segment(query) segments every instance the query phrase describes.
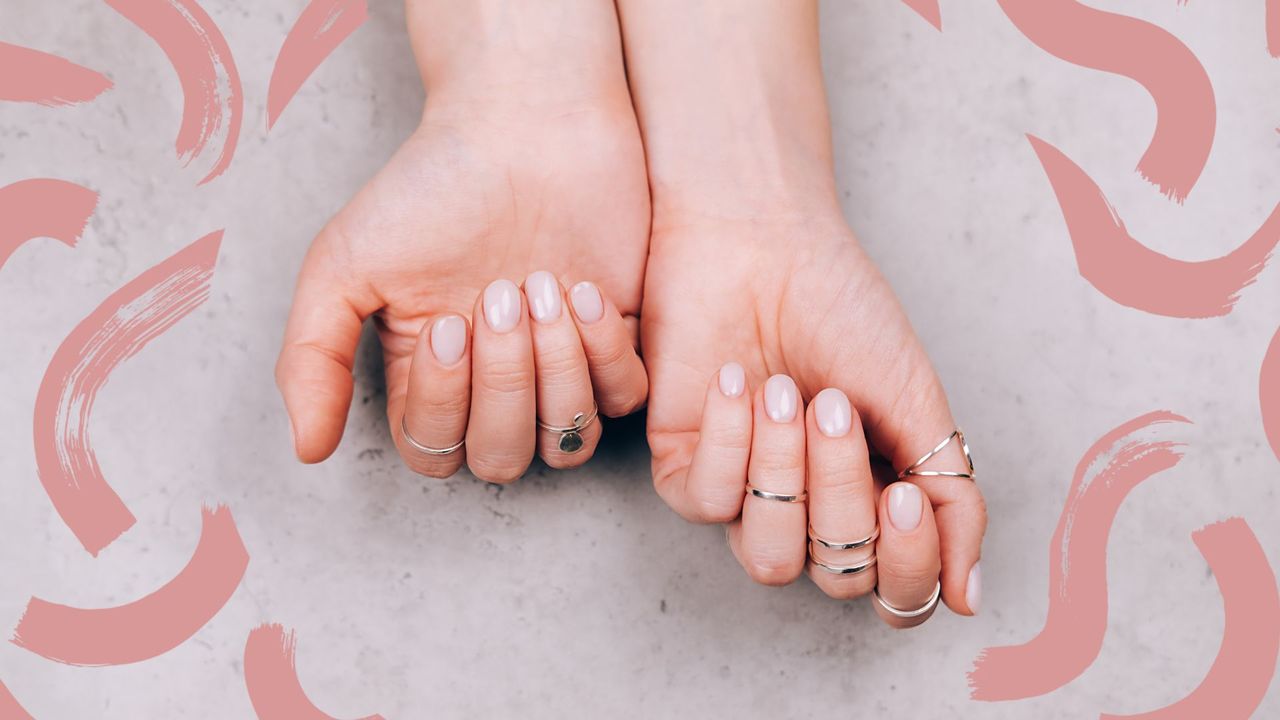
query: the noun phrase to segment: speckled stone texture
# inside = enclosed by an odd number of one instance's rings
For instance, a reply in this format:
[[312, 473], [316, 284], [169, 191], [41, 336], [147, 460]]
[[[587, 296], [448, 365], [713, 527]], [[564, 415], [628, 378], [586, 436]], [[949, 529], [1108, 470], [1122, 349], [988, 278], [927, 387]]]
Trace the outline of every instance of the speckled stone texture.
[[[102, 203], [76, 250], [45, 239], [24, 245], [0, 271], [4, 367], [0, 383], [0, 633], [9, 634], [31, 595], [87, 607], [121, 604], [152, 591], [182, 568], [196, 542], [201, 501], [228, 502], [252, 558], [244, 582], [222, 612], [183, 646], [151, 661], [109, 669], [61, 666], [6, 643], [0, 646], [0, 678], [37, 718], [252, 718], [241, 667], [247, 631], [265, 620], [296, 628], [301, 682], [318, 706], [338, 717], [592, 717], [1075, 718], [1150, 710], [1182, 697], [1200, 682], [1219, 646], [1224, 619], [1217, 587], [1190, 539], [1191, 530], [1229, 516], [1245, 516], [1274, 561], [1280, 560], [1279, 464], [1265, 443], [1258, 404], [1259, 362], [1280, 321], [1280, 267], [1269, 267], [1226, 319], [1168, 320], [1116, 305], [1080, 278], [1059, 209], [1024, 134], [1031, 132], [1065, 150], [1103, 186], [1135, 237], [1184, 260], [1222, 256], [1252, 233], [1279, 199], [1280, 63], [1266, 55], [1261, 3], [1089, 2], [1160, 23], [1193, 48], [1213, 79], [1220, 114], [1212, 157], [1185, 207], [1171, 204], [1133, 171], [1156, 121], [1151, 98], [1132, 80], [1069, 66], [1021, 36], [993, 2], [944, 1], [942, 34], [896, 0], [831, 1], [823, 5], [823, 43], [843, 204], [851, 224], [896, 288], [941, 372], [975, 452], [992, 519], [984, 551], [985, 612], [976, 620], [940, 613], [923, 628], [899, 634], [881, 625], [868, 602], [836, 603], [804, 581], [780, 590], [754, 586], [732, 559], [720, 528], [685, 525], [652, 492], [642, 419], [606, 423], [606, 445], [587, 469], [559, 474], [540, 468], [505, 490], [460, 475], [447, 482], [423, 480], [402, 468], [388, 437], [377, 349], [365, 343], [349, 429], [337, 455], [317, 467], [296, 464], [272, 373], [296, 269], [310, 238], [413, 129], [423, 101], [397, 1], [373, 1], [368, 21], [308, 81], [268, 136], [265, 95], [274, 56], [302, 1], [203, 0], [230, 43], [245, 85], [246, 123], [235, 161], [223, 177], [197, 189], [204, 167], [179, 168], [172, 149], [182, 104], [176, 77], [158, 47], [103, 2], [6, 0], [0, 8], [0, 39], [60, 54], [111, 75], [117, 87], [94, 102], [66, 109], [0, 104], [0, 186], [27, 177], [64, 177], [102, 190]], [[37, 479], [31, 441], [32, 404], [47, 361], [66, 333], [117, 286], [199, 236], [227, 228], [210, 302], [121, 367], [99, 396], [92, 425], [99, 462], [140, 522], [95, 560], [85, 553], [54, 511]], [[1099, 660], [1076, 682], [1048, 696], [1006, 705], [970, 702], [965, 674], [981, 647], [1026, 641], [1042, 627], [1047, 605], [1049, 544], [1076, 461], [1094, 440], [1123, 421], [1162, 407], [1191, 417], [1186, 461], [1135, 490], [1118, 515], [1109, 547], [1110, 627]], [[1273, 687], [1257, 717], [1280, 717], [1280, 691]]]

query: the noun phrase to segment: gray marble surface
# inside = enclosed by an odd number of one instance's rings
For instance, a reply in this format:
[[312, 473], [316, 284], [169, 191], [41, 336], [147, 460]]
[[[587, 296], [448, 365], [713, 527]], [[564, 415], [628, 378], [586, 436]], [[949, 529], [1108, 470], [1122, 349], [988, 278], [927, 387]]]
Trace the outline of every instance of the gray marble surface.
[[[75, 251], [47, 239], [24, 245], [0, 271], [4, 364], [0, 387], [0, 633], [9, 633], [31, 595], [87, 607], [122, 604], [157, 588], [185, 564], [197, 539], [200, 502], [228, 502], [252, 558], [244, 581], [224, 610], [184, 645], [154, 660], [112, 668], [71, 668], [0, 643], [0, 678], [37, 718], [251, 718], [241, 665], [247, 631], [265, 620], [296, 628], [301, 681], [318, 706], [339, 717], [713, 717], [1074, 718], [1149, 710], [1179, 699], [1199, 683], [1217, 651], [1223, 626], [1221, 596], [1189, 533], [1222, 517], [1245, 516], [1274, 561], [1280, 559], [1279, 464], [1265, 443], [1258, 405], [1258, 365], [1280, 318], [1280, 267], [1268, 268], [1228, 318], [1200, 322], [1159, 318], [1114, 304], [1079, 277], [1059, 209], [1023, 133], [1032, 132], [1064, 149], [1104, 187], [1134, 234], [1159, 251], [1190, 260], [1222, 256], [1250, 235], [1279, 199], [1280, 64], [1265, 55], [1261, 3], [1091, 2], [1163, 24], [1195, 50], [1214, 81], [1220, 118], [1212, 157], [1186, 205], [1172, 206], [1132, 171], [1156, 120], [1151, 98], [1133, 81], [1068, 65], [1027, 42], [991, 2], [945, 1], [943, 34], [895, 0], [824, 3], [823, 46], [845, 213], [897, 289], [940, 370], [977, 453], [992, 520], [984, 551], [985, 607], [976, 620], [942, 614], [908, 634], [886, 630], [866, 602], [835, 603], [805, 581], [780, 590], [754, 586], [733, 562], [720, 529], [685, 525], [652, 493], [641, 419], [609, 424], [600, 456], [582, 471], [553, 474], [540, 469], [502, 491], [464, 476], [427, 482], [401, 468], [387, 435], [376, 348], [362, 351], [356, 399], [344, 444], [326, 464], [297, 465], [271, 374], [296, 268], [310, 237], [412, 131], [422, 98], [397, 1], [373, 1], [370, 20], [310, 79], [268, 136], [264, 104], [272, 61], [301, 1], [204, 0], [231, 44], [245, 85], [246, 125], [233, 166], [223, 178], [197, 189], [203, 168], [180, 169], [172, 153], [182, 94], [161, 50], [102, 2], [6, 0], [0, 8], [0, 40], [38, 47], [109, 72], [117, 87], [94, 102], [66, 109], [0, 105], [0, 185], [33, 176], [65, 177], [103, 190], [100, 208]], [[92, 426], [100, 464], [140, 522], [96, 560], [88, 556], [61, 522], [37, 480], [30, 433], [35, 393], [51, 354], [68, 331], [117, 286], [199, 236], [227, 228], [210, 302], [121, 367], [98, 397]], [[1047, 608], [1048, 546], [1076, 461], [1094, 440], [1123, 421], [1162, 407], [1191, 417], [1187, 460], [1137, 489], [1121, 509], [1109, 542], [1110, 626], [1099, 660], [1073, 684], [1042, 698], [1000, 705], [969, 701], [965, 674], [981, 647], [1026, 641], [1041, 628]], [[1257, 717], [1280, 717], [1280, 691], [1273, 686]]]

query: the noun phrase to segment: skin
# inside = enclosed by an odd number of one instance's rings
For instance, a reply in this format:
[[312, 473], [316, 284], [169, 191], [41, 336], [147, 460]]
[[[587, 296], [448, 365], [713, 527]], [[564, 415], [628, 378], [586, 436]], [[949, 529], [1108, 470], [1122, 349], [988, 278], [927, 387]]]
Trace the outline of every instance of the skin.
[[[924, 500], [904, 481], [886, 485], [956, 428], [941, 383], [889, 286], [857, 243], [838, 208], [818, 44], [816, 4], [805, 0], [783, 3], [765, 0], [618, 0], [631, 88], [645, 143], [653, 206], [653, 227], [642, 318], [642, 339], [651, 386], [648, 427], [656, 489], [673, 508], [690, 521], [728, 523], [732, 552], [752, 578], [769, 585], [787, 584], [806, 571], [829, 596], [852, 599], [877, 587], [886, 603], [907, 610], [925, 605], [940, 579], [943, 602], [960, 615], [976, 612], [978, 594], [967, 594], [986, 525], [985, 505], [976, 483], [952, 478], [911, 478]], [[771, 418], [763, 385], [774, 374], [791, 377], [805, 401], [830, 387], [851, 401], [850, 432], [829, 438], [818, 429], [815, 407], [797, 408], [793, 420]], [[877, 565], [857, 575], [833, 575], [806, 564], [807, 527], [826, 538], [847, 541], [867, 536], [878, 520]], [[729, 361], [743, 365], [747, 385], [741, 395], [729, 398], [719, 388], [720, 368]], [[746, 482], [764, 490], [790, 494], [809, 491], [806, 503], [787, 504], [743, 494]], [[963, 456], [954, 442], [927, 463], [929, 469], [964, 470]], [[817, 549], [822, 561], [845, 566], [866, 557], [870, 551]], [[929, 616], [904, 621], [876, 607], [894, 628], [917, 625]]]
[[[556, 450], [558, 434], [536, 429], [535, 418], [563, 427], [595, 400], [607, 416], [630, 413], [644, 403], [648, 383], [634, 348], [649, 230], [650, 207], [639, 133], [625, 82], [616, 12], [609, 0], [570, 0], [542, 10], [506, 0], [409, 0], [408, 27], [428, 96], [421, 125], [382, 169], [323, 229], [304, 258], [276, 374], [293, 426], [296, 452], [303, 462], [319, 462], [333, 452], [340, 440], [351, 400], [353, 358], [363, 319], [374, 317], [386, 362], [388, 421], [407, 465], [424, 474], [446, 478], [466, 462], [479, 478], [501, 483], [520, 477], [537, 450], [552, 466], [569, 467], [589, 459], [599, 437], [598, 422], [584, 431], [585, 448], [569, 456]], [[560, 318], [543, 324], [530, 317], [528, 298], [517, 292], [519, 323], [508, 332], [494, 332], [485, 319], [484, 289], [500, 277], [518, 284], [537, 269], [551, 272], [564, 288], [590, 280], [603, 296], [604, 317], [586, 323], [564, 293]], [[433, 352], [430, 328], [448, 314], [467, 320], [465, 351], [457, 362], [441, 363]], [[410, 447], [399, 432], [402, 420], [414, 439], [429, 447], [448, 448], [465, 435], [466, 447], [450, 456], [427, 456]]]

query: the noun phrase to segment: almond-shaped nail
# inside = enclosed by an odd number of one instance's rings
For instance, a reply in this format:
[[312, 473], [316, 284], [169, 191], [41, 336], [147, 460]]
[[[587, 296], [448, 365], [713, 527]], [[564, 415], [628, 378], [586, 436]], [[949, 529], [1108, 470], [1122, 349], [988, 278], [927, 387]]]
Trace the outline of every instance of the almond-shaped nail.
[[501, 279], [493, 282], [485, 289], [483, 299], [483, 307], [487, 325], [495, 332], [504, 333], [511, 331], [518, 325], [522, 306], [519, 288], [509, 280]]
[[814, 400], [815, 419], [820, 431], [827, 437], [836, 438], [845, 436], [851, 430], [852, 412], [851, 405], [846, 395], [837, 388], [827, 388], [818, 393]]
[[764, 390], [764, 403], [766, 412], [773, 422], [784, 423], [791, 422], [796, 416], [798, 401], [798, 389], [794, 382], [788, 375], [773, 375], [766, 382]]
[[735, 362], [729, 362], [722, 367], [718, 374], [718, 382], [721, 393], [727, 397], [738, 397], [745, 391], [745, 372], [743, 367]]
[[975, 615], [979, 612], [982, 594], [982, 581], [980, 563], [975, 563], [969, 573], [966, 586], [966, 603], [971, 613]]
[[892, 525], [898, 530], [904, 532], [913, 531], [920, 523], [922, 515], [922, 496], [919, 488], [908, 482], [895, 482], [890, 486], [888, 502], [888, 512]]
[[604, 309], [602, 298], [599, 291], [593, 283], [586, 281], [575, 284], [570, 291], [570, 298], [575, 312], [581, 321], [588, 324], [598, 321], [603, 317]]
[[526, 296], [529, 302], [530, 311], [535, 320], [541, 323], [549, 323], [554, 322], [562, 316], [562, 299], [559, 283], [551, 273], [544, 271], [536, 271], [527, 277], [524, 285]]
[[438, 362], [444, 366], [450, 366], [456, 363], [462, 356], [465, 350], [467, 329], [465, 321], [457, 315], [446, 315], [436, 320], [432, 326], [430, 336], [431, 349]]

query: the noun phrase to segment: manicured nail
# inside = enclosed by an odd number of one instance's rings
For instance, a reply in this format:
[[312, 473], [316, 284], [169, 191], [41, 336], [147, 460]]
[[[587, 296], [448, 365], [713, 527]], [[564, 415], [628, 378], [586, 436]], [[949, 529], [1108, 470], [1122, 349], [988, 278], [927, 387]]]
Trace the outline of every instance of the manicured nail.
[[518, 287], [509, 280], [501, 279], [493, 282], [484, 290], [483, 306], [486, 322], [493, 331], [500, 333], [505, 333], [510, 331], [518, 325], [521, 308], [520, 292]]
[[782, 423], [792, 422], [796, 415], [798, 400], [798, 391], [794, 381], [787, 375], [773, 375], [766, 382], [764, 393], [764, 403], [767, 415], [775, 422]]
[[739, 397], [745, 389], [745, 372], [743, 367], [735, 362], [729, 362], [720, 369], [718, 382], [720, 391], [727, 397]]
[[546, 271], [536, 271], [526, 278], [524, 286], [526, 295], [528, 299], [531, 313], [535, 320], [541, 323], [549, 323], [558, 320], [562, 314], [562, 301], [560, 287], [555, 277]]
[[592, 282], [583, 281], [576, 284], [570, 289], [570, 298], [575, 312], [580, 320], [585, 323], [592, 323], [601, 319], [604, 312], [603, 302], [599, 291]]
[[836, 438], [845, 436], [851, 430], [851, 418], [852, 414], [850, 402], [843, 392], [835, 388], [827, 388], [818, 393], [814, 400], [815, 416], [816, 422], [821, 432], [828, 437]]
[[441, 365], [450, 366], [457, 362], [463, 355], [466, 344], [466, 323], [462, 318], [456, 315], [446, 315], [436, 320], [432, 326], [430, 337], [431, 348], [435, 357]]
[[895, 482], [890, 487], [888, 502], [888, 513], [892, 524], [898, 531], [909, 532], [913, 530], [919, 525], [922, 514], [922, 497], [919, 488], [908, 482]]
[[966, 590], [966, 603], [970, 611], [975, 615], [978, 613], [981, 604], [982, 588], [980, 563], [975, 563], [971, 569], [968, 576]]

